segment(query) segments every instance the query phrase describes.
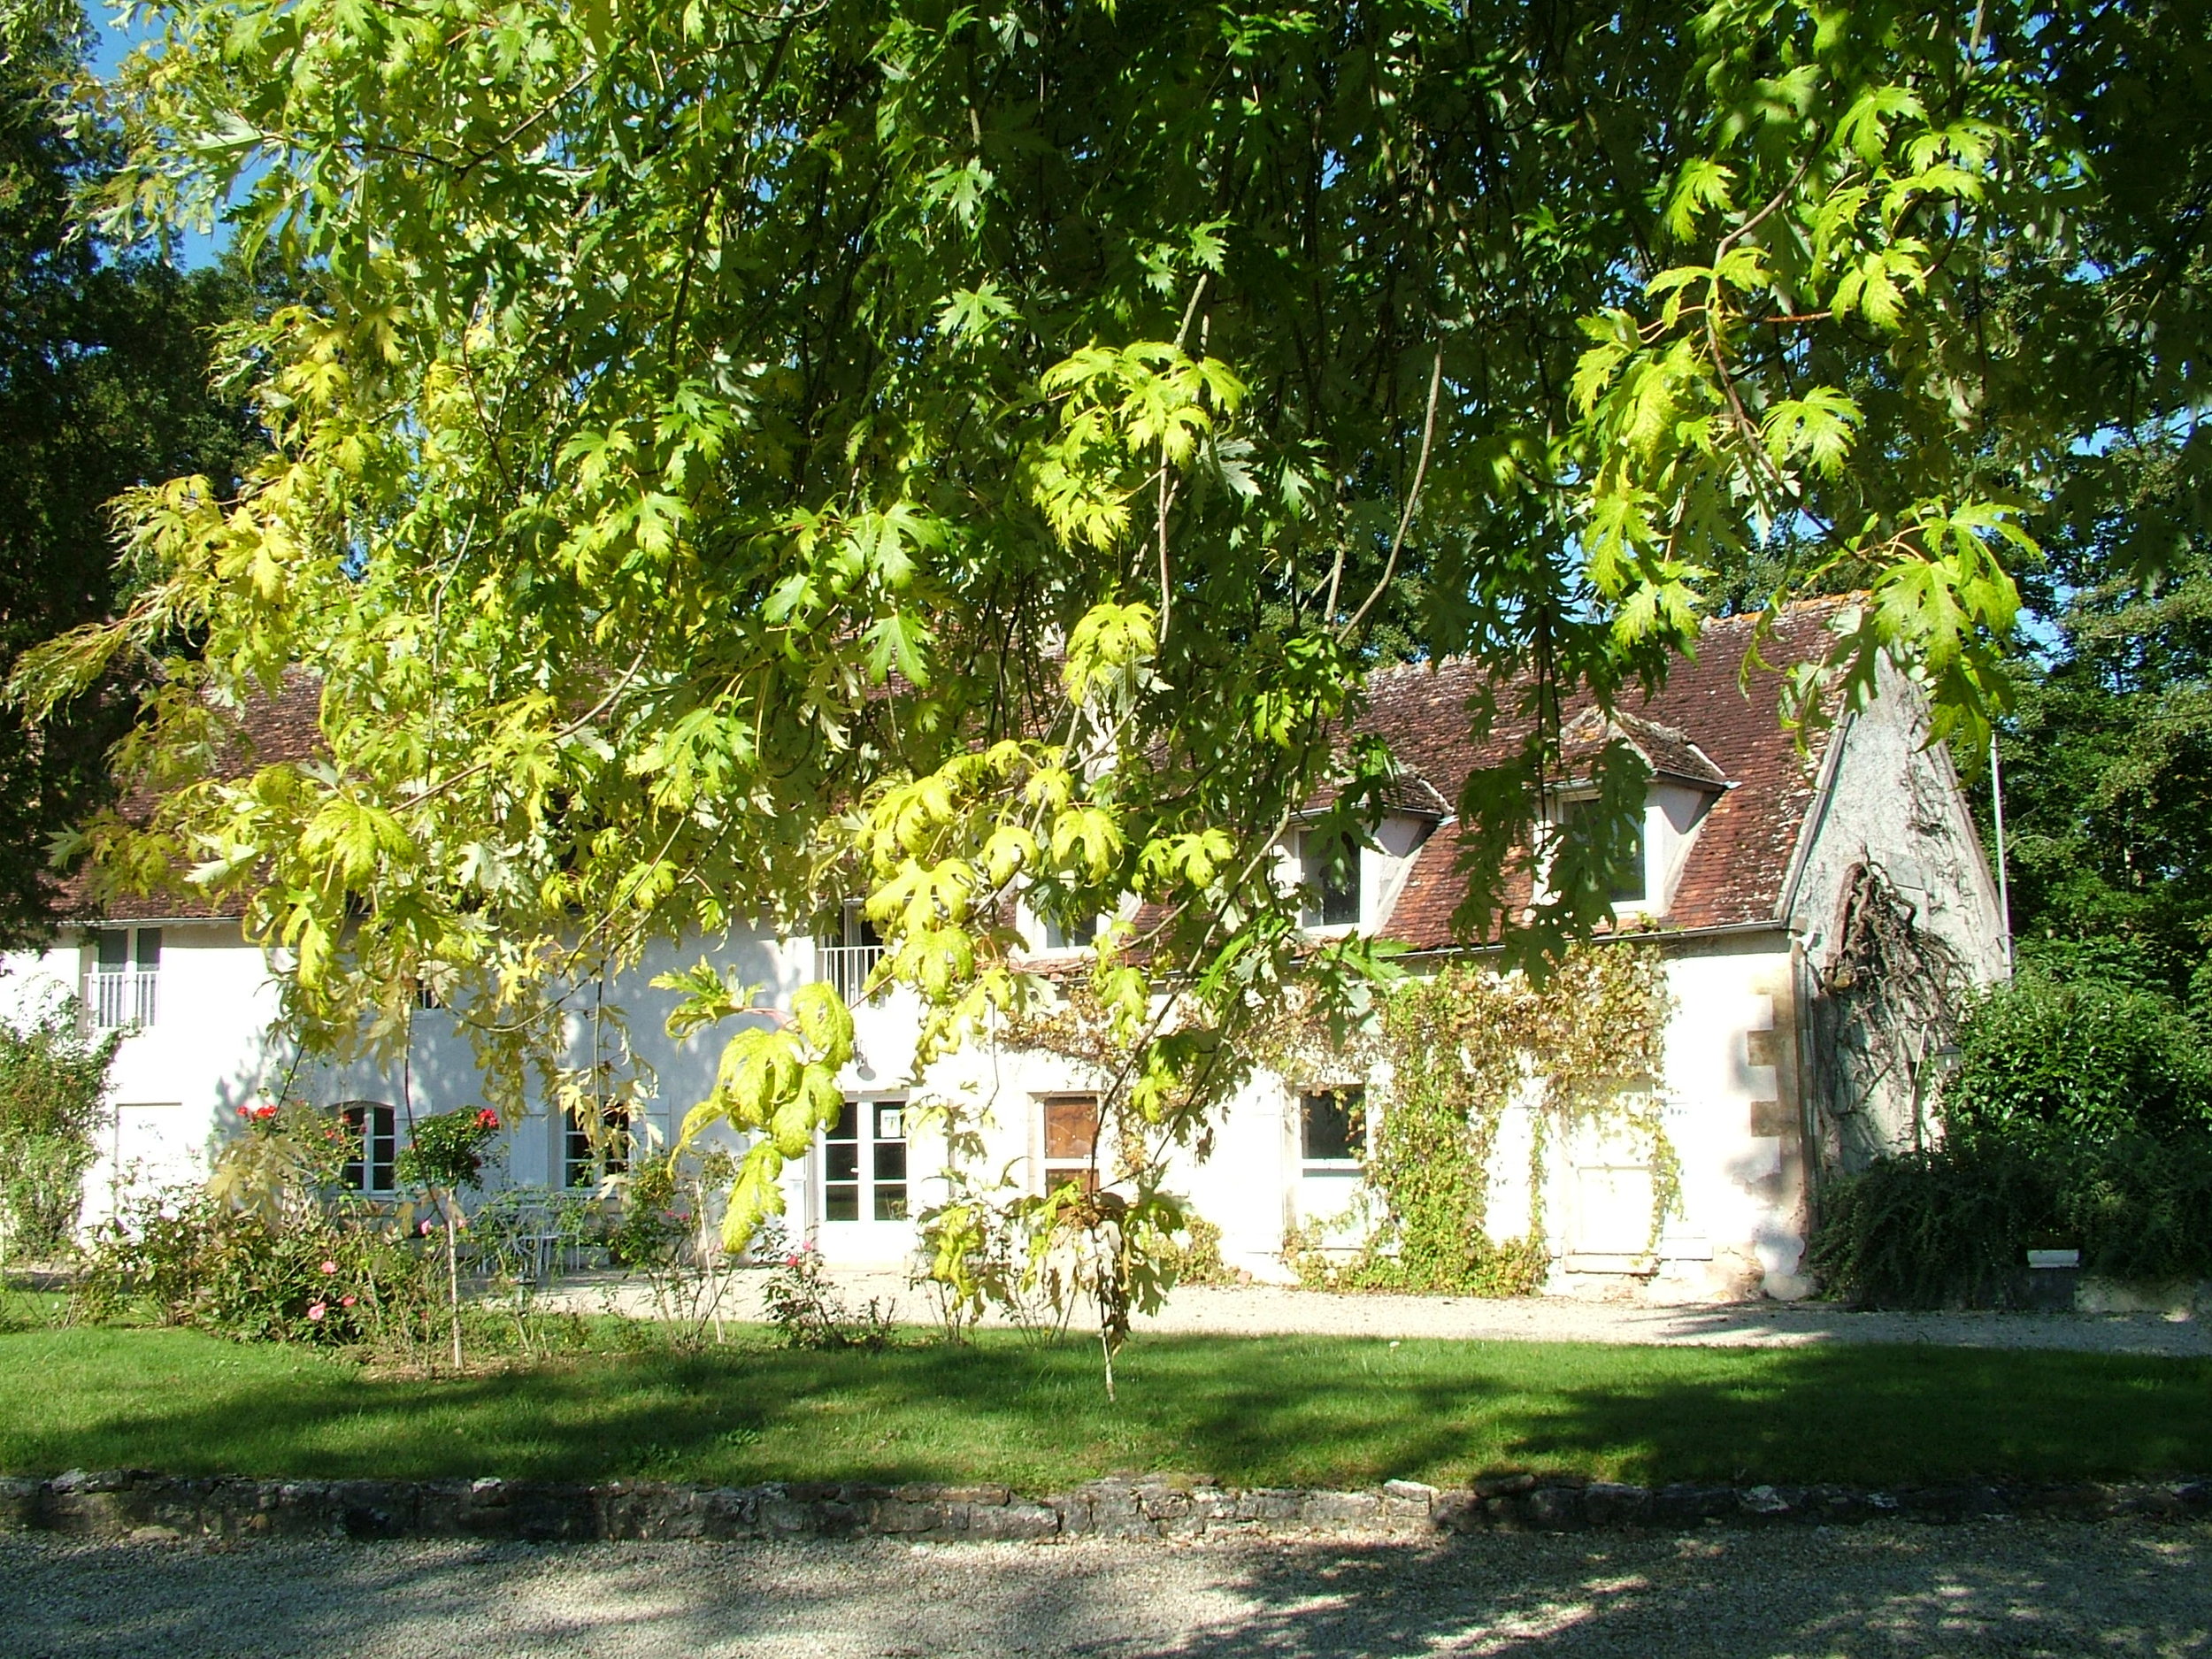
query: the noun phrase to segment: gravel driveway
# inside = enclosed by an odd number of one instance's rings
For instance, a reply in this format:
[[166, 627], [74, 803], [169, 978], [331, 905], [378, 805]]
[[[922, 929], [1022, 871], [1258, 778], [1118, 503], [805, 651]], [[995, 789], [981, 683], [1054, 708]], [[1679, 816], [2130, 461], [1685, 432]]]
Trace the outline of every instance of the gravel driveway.
[[[1136, 1319], [1138, 1333], [1241, 1335], [1298, 1334], [1665, 1345], [1786, 1347], [1842, 1341], [2212, 1356], [2212, 1321], [2154, 1315], [1855, 1312], [1832, 1304], [1759, 1302], [1667, 1306], [1552, 1296], [1500, 1300], [1440, 1296], [1339, 1294], [1255, 1284], [1238, 1287], [1190, 1286], [1172, 1292], [1160, 1315]], [[855, 1309], [874, 1297], [906, 1320], [928, 1321], [928, 1298], [895, 1272], [847, 1270], [835, 1275], [841, 1294]], [[649, 1294], [634, 1280], [569, 1280], [550, 1294], [551, 1303], [586, 1311], [611, 1305], [637, 1315], [651, 1312]], [[760, 1320], [764, 1272], [741, 1269], [728, 1274], [721, 1302], [726, 1317], [739, 1323]]]
[[102, 1547], [0, 1541], [0, 1651], [12, 1659], [417, 1659], [600, 1656], [609, 1659], [780, 1659], [780, 1655], [1172, 1655], [1201, 1659], [1317, 1659], [1338, 1655], [1847, 1656], [2212, 1655], [2212, 1527], [1991, 1524], [1946, 1527], [1708, 1531], [1690, 1535], [1497, 1536], [1425, 1544], [915, 1546], [895, 1544], [502, 1546], [393, 1544]]

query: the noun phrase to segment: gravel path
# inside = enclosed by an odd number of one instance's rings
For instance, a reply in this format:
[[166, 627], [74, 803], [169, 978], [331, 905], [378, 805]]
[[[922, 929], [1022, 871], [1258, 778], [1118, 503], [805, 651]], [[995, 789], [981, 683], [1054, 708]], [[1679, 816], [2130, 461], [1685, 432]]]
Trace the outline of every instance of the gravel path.
[[[1856, 1313], [1829, 1304], [1751, 1302], [1662, 1306], [1552, 1297], [1500, 1300], [1397, 1295], [1341, 1295], [1270, 1286], [1187, 1287], [1172, 1293], [1160, 1316], [1138, 1319], [1139, 1332], [1245, 1335], [1302, 1334], [1661, 1345], [1784, 1347], [1840, 1341], [2196, 1356], [2212, 1355], [2212, 1322], [2146, 1315], [1948, 1313]], [[895, 1273], [848, 1271], [837, 1275], [841, 1294], [856, 1309], [874, 1297], [908, 1320], [931, 1317], [927, 1296]], [[635, 1283], [573, 1281], [554, 1294], [557, 1302], [587, 1311], [611, 1302], [632, 1313], [649, 1313], [649, 1298]], [[762, 1270], [731, 1272], [722, 1302], [726, 1318], [741, 1322], [760, 1319]]]
[[1331, 1659], [1336, 1655], [1755, 1656], [2196, 1655], [2212, 1653], [2212, 1528], [1992, 1524], [1951, 1527], [1709, 1531], [1687, 1536], [1491, 1537], [1441, 1544], [913, 1546], [897, 1544], [521, 1546], [309, 1544], [108, 1546], [0, 1542], [0, 1651], [12, 1659], [780, 1659], [785, 1655], [1187, 1655], [1190, 1659]]

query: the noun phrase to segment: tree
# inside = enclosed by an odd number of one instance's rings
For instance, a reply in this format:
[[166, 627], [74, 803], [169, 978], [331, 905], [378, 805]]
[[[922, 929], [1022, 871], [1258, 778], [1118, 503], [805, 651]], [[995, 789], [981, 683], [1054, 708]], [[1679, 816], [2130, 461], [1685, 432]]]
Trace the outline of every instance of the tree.
[[2021, 958], [2065, 979], [2105, 979], [2154, 990], [2212, 1012], [2212, 572], [2200, 538], [2149, 580], [2099, 555], [2053, 561], [2074, 578], [2054, 600], [2055, 642], [2047, 660], [2032, 665], [2003, 741], [2013, 923]]
[[[114, 226], [185, 220], [239, 191], [238, 234], [323, 274], [323, 294], [252, 331], [272, 452], [236, 495], [188, 477], [134, 497], [133, 544], [157, 575], [128, 618], [63, 640], [16, 678], [35, 710], [180, 626], [206, 649], [169, 663], [121, 763], [168, 790], [154, 821], [94, 833], [112, 879], [189, 879], [244, 895], [255, 933], [296, 949], [293, 1017], [326, 1045], [398, 1041], [415, 982], [439, 979], [511, 1091], [572, 978], [764, 910], [794, 926], [855, 890], [937, 1014], [926, 1052], [1034, 989], [1010, 964], [1009, 893], [1071, 916], [1147, 905], [1102, 941], [1092, 987], [1126, 1055], [1112, 1094], [1164, 1141], [1193, 1139], [1244, 1061], [1243, 1031], [1293, 975], [1347, 1012], [1384, 968], [1358, 943], [1304, 949], [1267, 849], [1317, 795], [1326, 843], [1363, 833], [1390, 760], [1345, 735], [1371, 654], [1464, 652], [1534, 676], [1529, 741], [1461, 801], [1471, 894], [1462, 918], [1540, 961], [1606, 913], [1606, 837], [1565, 846], [1532, 918], [1499, 911], [1558, 759], [1559, 700], [1660, 677], [1717, 595], [1772, 605], [1810, 586], [1864, 587], [1827, 675], [1792, 686], [1797, 718], [1865, 691], [1885, 654], [1922, 681], [1941, 732], [1975, 732], [2001, 702], [2024, 525], [2115, 403], [2070, 366], [2120, 347], [2171, 409], [2202, 327], [2167, 280], [2174, 257], [2122, 254], [2177, 199], [2159, 165], [2091, 109], [2114, 79], [2201, 54], [2201, 6], [1668, 4], [1018, 4], [992, 14], [906, 0], [778, 6], [189, 0], [125, 77], [131, 162], [108, 192]], [[849, 1027], [826, 991], [778, 1031], [744, 1030], [694, 1118], [762, 1131], [727, 1212], [741, 1240], [827, 1113]], [[327, 764], [207, 778], [224, 710], [300, 663], [321, 675]], [[689, 1022], [735, 1016], [751, 997], [705, 968], [680, 979]], [[1156, 1197], [1142, 1175], [1071, 1225], [1135, 1228]], [[1604, 801], [1622, 823], [1641, 787], [1624, 751], [1604, 768]]]
[[[97, 180], [118, 159], [111, 135], [68, 122], [52, 94], [82, 61], [84, 21], [74, 8], [14, 7], [0, 21], [0, 664], [12, 667], [22, 652], [69, 628], [112, 616], [120, 585], [108, 503], [125, 490], [185, 472], [211, 472], [231, 488], [250, 435], [242, 405], [220, 402], [209, 389], [210, 332], [226, 317], [234, 285], [213, 271], [185, 274], [153, 257], [119, 255], [73, 221], [72, 193]], [[127, 658], [54, 710], [36, 731], [19, 718], [0, 721], [0, 797], [8, 803], [7, 833], [0, 837], [0, 944], [11, 946], [43, 936], [55, 919], [56, 886], [48, 856], [52, 844], [113, 796], [106, 752], [130, 726], [142, 666]]]

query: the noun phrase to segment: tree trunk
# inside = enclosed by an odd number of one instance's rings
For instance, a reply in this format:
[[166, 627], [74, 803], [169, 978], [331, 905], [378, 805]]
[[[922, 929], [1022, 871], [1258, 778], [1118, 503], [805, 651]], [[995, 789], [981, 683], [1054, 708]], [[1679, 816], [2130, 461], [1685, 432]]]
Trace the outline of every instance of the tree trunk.
[[445, 1226], [445, 1239], [451, 1324], [452, 1362], [457, 1373], [464, 1365], [462, 1330], [457, 1278], [457, 1223], [454, 1195], [449, 1192], [442, 1201]]

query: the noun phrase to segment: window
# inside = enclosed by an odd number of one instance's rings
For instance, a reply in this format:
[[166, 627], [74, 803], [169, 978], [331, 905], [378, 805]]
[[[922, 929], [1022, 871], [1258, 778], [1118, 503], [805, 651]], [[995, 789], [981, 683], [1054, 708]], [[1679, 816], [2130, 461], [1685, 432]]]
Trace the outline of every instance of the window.
[[1103, 915], [1092, 915], [1071, 927], [1053, 916], [1041, 916], [1043, 949], [1048, 951], [1089, 949], [1104, 929], [1106, 918]]
[[162, 946], [162, 930], [156, 928], [101, 930], [95, 934], [95, 965], [85, 1002], [94, 1025], [100, 1029], [149, 1026], [155, 1024], [158, 1010], [158, 979]]
[[590, 1109], [570, 1105], [564, 1125], [563, 1187], [570, 1189], [595, 1189], [605, 1177], [627, 1172], [631, 1140], [631, 1124], [628, 1108], [620, 1104], [602, 1109], [596, 1144], [586, 1118]]
[[1365, 1091], [1363, 1087], [1350, 1087], [1310, 1091], [1302, 1094], [1301, 1103], [1301, 1158], [1307, 1164], [1340, 1165], [1356, 1164], [1363, 1158], [1366, 1146]]
[[837, 1124], [824, 1133], [824, 1220], [827, 1222], [902, 1221], [909, 1217], [908, 1149], [905, 1133], [903, 1097], [846, 1101]]
[[1046, 1192], [1071, 1183], [1087, 1192], [1095, 1190], [1098, 1183], [1095, 1155], [1097, 1141], [1099, 1102], [1094, 1094], [1052, 1096], [1042, 1100], [1043, 1185]]
[[883, 956], [880, 938], [859, 901], [847, 901], [829, 926], [818, 935], [816, 942], [816, 979], [833, 987], [849, 1006], [858, 1006], [864, 999], [868, 979]]
[[350, 1190], [367, 1194], [388, 1194], [395, 1190], [397, 1142], [396, 1115], [393, 1107], [370, 1102], [357, 1102], [340, 1108], [340, 1117], [348, 1136], [348, 1156], [341, 1173], [342, 1183]]
[[[1647, 897], [1643, 817], [1639, 811], [1629, 826], [1624, 845], [1620, 848], [1620, 863], [1612, 870], [1607, 895], [1613, 903], [1640, 903]], [[1595, 797], [1571, 798], [1561, 803], [1558, 823], [1564, 838], [1587, 846], [1604, 830]]]
[[1305, 894], [1300, 920], [1306, 928], [1358, 925], [1362, 919], [1360, 882], [1360, 849], [1356, 844], [1324, 839], [1316, 833], [1306, 833], [1300, 836], [1301, 883]]

